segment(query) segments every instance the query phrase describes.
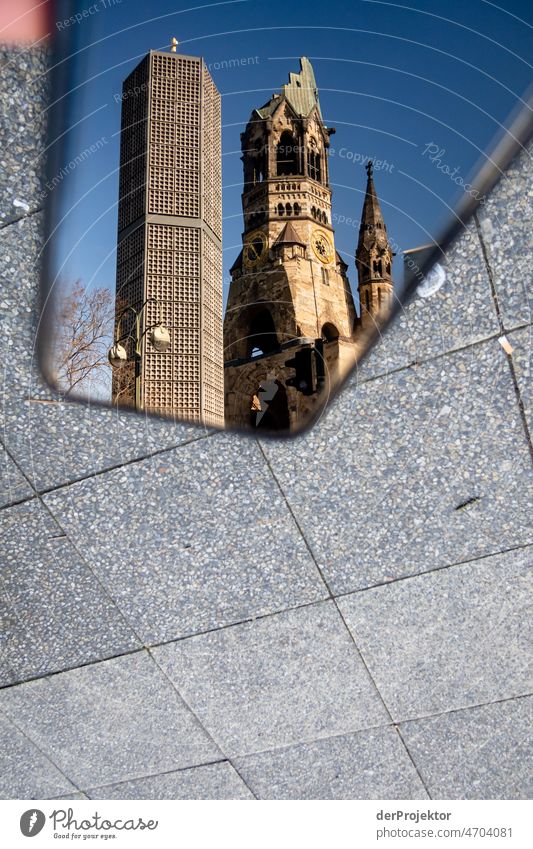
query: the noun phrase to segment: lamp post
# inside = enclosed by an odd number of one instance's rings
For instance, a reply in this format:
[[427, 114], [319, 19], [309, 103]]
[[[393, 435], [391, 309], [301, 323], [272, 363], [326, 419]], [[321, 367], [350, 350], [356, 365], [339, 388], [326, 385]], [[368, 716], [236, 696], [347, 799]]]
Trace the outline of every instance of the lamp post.
[[[170, 332], [162, 323], [160, 314], [158, 323], [142, 329], [144, 315], [147, 304], [151, 302], [155, 303], [160, 313], [160, 304], [153, 298], [147, 298], [138, 311], [130, 305], [124, 308], [118, 317], [114, 337], [114, 342], [108, 353], [108, 359], [112, 368], [121, 369], [128, 361], [128, 356], [126, 348], [122, 343], [129, 339], [134, 343], [135, 377], [135, 410], [141, 410], [141, 366], [142, 354], [141, 347], [144, 336], [150, 332], [150, 340], [156, 351], [162, 353], [166, 352], [170, 344]], [[130, 332], [120, 335], [122, 319], [127, 312], [132, 312], [135, 318], [134, 333]]]

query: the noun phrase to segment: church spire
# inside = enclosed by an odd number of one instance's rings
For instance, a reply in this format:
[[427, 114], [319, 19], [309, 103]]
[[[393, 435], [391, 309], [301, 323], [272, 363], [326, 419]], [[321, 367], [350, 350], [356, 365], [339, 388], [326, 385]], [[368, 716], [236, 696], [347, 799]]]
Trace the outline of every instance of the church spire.
[[373, 175], [373, 164], [370, 160], [366, 166], [367, 176], [367, 184], [361, 219], [359, 234], [358, 253], [362, 245], [370, 243], [373, 240], [377, 230], [382, 230], [386, 235], [386, 229], [378, 197], [376, 192]]
[[358, 276], [358, 285], [362, 326], [375, 325], [378, 318], [383, 319], [390, 309], [392, 302], [393, 286], [391, 272], [393, 254], [387, 236], [387, 232], [373, 178], [373, 164], [370, 160], [366, 166], [367, 176], [367, 184], [361, 219], [358, 244], [355, 257]]

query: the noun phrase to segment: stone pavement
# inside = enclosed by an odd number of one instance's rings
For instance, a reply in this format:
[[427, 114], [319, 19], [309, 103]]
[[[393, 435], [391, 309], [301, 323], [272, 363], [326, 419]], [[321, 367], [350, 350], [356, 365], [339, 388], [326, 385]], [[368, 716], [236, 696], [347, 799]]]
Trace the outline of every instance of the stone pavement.
[[[416, 299], [311, 432], [292, 441], [258, 441], [61, 401], [43, 384], [34, 361], [42, 214], [34, 200], [42, 179], [40, 164], [46, 84], [43, 53], [0, 52], [5, 89], [1, 127], [0, 239], [2, 411], [0, 499], [3, 633], [0, 660], [0, 797], [5, 798], [525, 798], [530, 771], [531, 670], [527, 631], [533, 557], [531, 451], [533, 398], [530, 377], [533, 236], [528, 154], [523, 152], [449, 256], [447, 284], [429, 299]], [[508, 357], [497, 340], [505, 332], [514, 349]]]

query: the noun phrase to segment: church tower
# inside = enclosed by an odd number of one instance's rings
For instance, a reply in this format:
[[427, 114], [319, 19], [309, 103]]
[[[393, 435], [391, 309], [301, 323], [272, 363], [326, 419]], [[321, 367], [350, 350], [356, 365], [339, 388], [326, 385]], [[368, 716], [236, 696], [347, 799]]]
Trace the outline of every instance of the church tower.
[[[320, 404], [320, 392], [302, 393], [293, 384], [294, 367], [287, 364], [298, 350], [311, 346], [323, 352], [326, 388], [337, 382], [355, 363], [354, 335], [358, 329], [358, 320], [344, 262], [335, 249], [327, 152], [333, 130], [324, 126], [313, 70], [308, 58], [300, 59], [300, 73], [290, 73], [289, 82], [263, 106], [254, 110], [241, 138], [244, 181], [242, 200], [244, 218], [243, 247], [230, 272], [232, 277], [224, 322], [225, 396], [226, 426], [255, 427], [260, 419], [269, 429], [295, 428]], [[267, 381], [274, 396], [268, 417], [256, 415], [261, 408], [260, 390]]]
[[366, 169], [368, 177], [359, 233], [359, 238], [356, 253], [356, 265], [358, 276], [358, 287], [361, 313], [360, 322], [362, 331], [366, 331], [375, 327], [378, 321], [382, 321], [388, 314], [392, 306], [393, 292], [393, 284], [391, 275], [393, 254], [387, 236], [387, 231], [382, 214], [373, 179], [373, 163], [369, 162]]

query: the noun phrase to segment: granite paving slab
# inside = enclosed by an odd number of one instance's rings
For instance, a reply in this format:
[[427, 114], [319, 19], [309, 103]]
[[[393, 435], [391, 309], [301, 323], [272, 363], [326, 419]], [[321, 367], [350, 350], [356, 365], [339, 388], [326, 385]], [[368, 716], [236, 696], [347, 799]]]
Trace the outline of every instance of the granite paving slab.
[[174, 688], [145, 651], [132, 654], [69, 671], [0, 691], [0, 707], [7, 715], [16, 719], [18, 726], [79, 788], [115, 783], [152, 773], [162, 772], [213, 761], [221, 757], [220, 752], [182, 701]]
[[0, 70], [2, 78], [2, 109], [0, 113], [0, 165], [3, 175], [0, 187], [0, 226], [43, 205], [45, 186], [43, 153], [45, 146], [46, 116], [45, 106], [48, 90], [48, 80], [46, 74], [48, 66], [48, 53], [45, 47], [23, 45], [15, 47], [0, 44]]
[[529, 645], [532, 635], [531, 619], [533, 591], [533, 546], [501, 554], [353, 594], [339, 600], [340, 607], [392, 717], [396, 721], [522, 695], [529, 692], [533, 683]]
[[[256, 443], [223, 433], [173, 451], [79, 483], [46, 495], [44, 500], [70, 536], [76, 539], [81, 551], [146, 645], [162, 642], [327, 597], [327, 590]], [[119, 528], [128, 540], [127, 544], [116, 545]]]
[[324, 602], [163, 646], [153, 649], [154, 656], [179, 689], [184, 698], [226, 754], [231, 757], [384, 724], [388, 717], [344, 624], [332, 602]]
[[222, 799], [226, 800], [239, 799], [254, 799], [253, 795], [228, 761], [143, 778], [114, 785], [87, 790], [90, 799], [159, 799], [194, 800]]
[[519, 392], [530, 435], [533, 435], [533, 382], [532, 378], [533, 364], [533, 325], [508, 334], [508, 340], [513, 347], [512, 356]]
[[304, 534], [334, 594], [341, 594], [532, 541], [533, 483], [528, 446], [507, 358], [496, 338], [439, 359], [361, 384], [357, 393], [347, 392], [322, 419], [318, 427], [294, 442], [263, 442], [263, 449]]
[[139, 641], [80, 554], [37, 498], [0, 511], [1, 584], [0, 589], [0, 617], [3, 622], [0, 657], [0, 686], [124, 653], [140, 646]]
[[70, 800], [74, 801], [87, 800], [88, 798], [84, 793], [80, 792], [75, 793], [52, 797], [51, 796], [52, 800]]
[[531, 743], [532, 699], [524, 698], [486, 705], [402, 724], [401, 730], [410, 752], [433, 798], [445, 799], [531, 799], [533, 792], [533, 760]]
[[239, 772], [259, 799], [424, 799], [429, 797], [395, 729], [389, 726], [297, 745], [292, 747], [250, 755], [235, 761]]
[[533, 319], [533, 293], [531, 269], [531, 258], [533, 247], [533, 185], [531, 179], [531, 157], [533, 150], [533, 142], [514, 161], [486, 200], [478, 215], [483, 245], [492, 274], [504, 327], [507, 331], [518, 325], [531, 323]]
[[[445, 353], [487, 338], [499, 332], [499, 325], [487, 270], [475, 224], [472, 220], [465, 228], [461, 235], [438, 261], [445, 274], [439, 287], [423, 285], [410, 302], [406, 304], [390, 329], [384, 332], [379, 342], [359, 366], [352, 381], [359, 382]], [[416, 271], [418, 261], [414, 253], [411, 259]], [[395, 259], [395, 267], [404, 260], [399, 254]]]
[[41, 799], [62, 793], [70, 794], [75, 788], [72, 784], [60, 771], [7, 717], [0, 713], [0, 799]]
[[32, 497], [35, 494], [30, 485], [0, 443], [0, 508]]

